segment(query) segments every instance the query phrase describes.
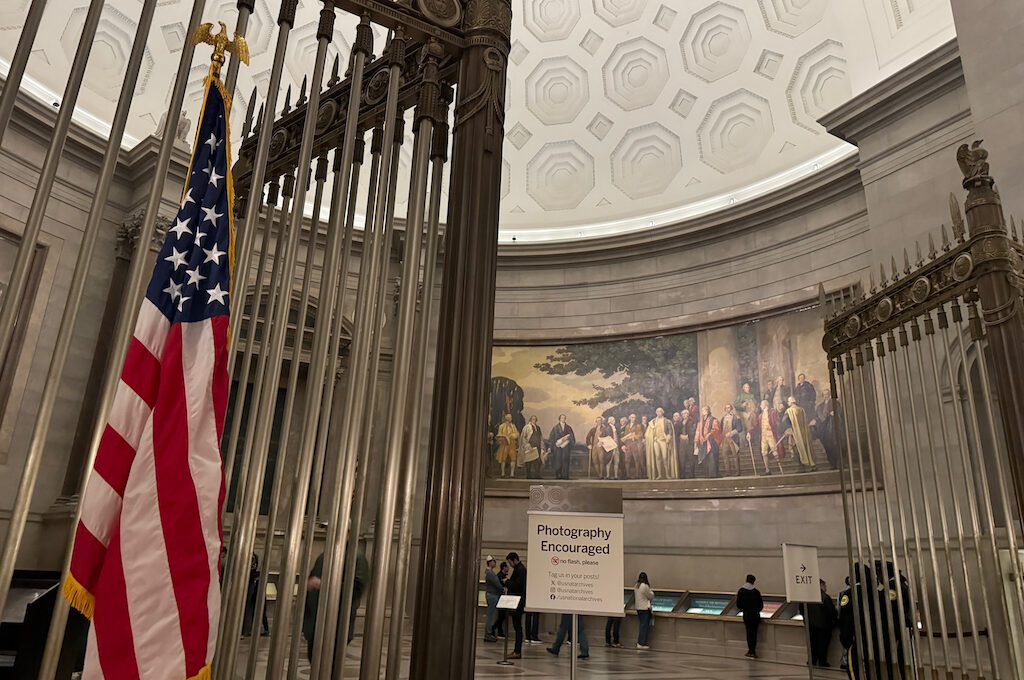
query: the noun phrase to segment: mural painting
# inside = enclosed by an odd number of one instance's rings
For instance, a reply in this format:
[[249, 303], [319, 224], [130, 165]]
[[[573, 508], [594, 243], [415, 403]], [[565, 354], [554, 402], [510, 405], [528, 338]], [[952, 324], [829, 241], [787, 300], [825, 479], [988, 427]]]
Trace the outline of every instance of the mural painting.
[[654, 337], [557, 346], [495, 347], [493, 351], [488, 437], [488, 476], [497, 479], [665, 480], [804, 473], [838, 468], [838, 452], [825, 354], [819, 345], [822, 333], [819, 312], [811, 308], [719, 328]]

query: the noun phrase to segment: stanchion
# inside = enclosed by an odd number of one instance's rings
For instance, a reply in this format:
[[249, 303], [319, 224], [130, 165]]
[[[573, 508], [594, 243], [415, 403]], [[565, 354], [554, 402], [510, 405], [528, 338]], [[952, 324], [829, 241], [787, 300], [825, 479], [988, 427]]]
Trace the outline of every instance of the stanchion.
[[509, 666], [514, 665], [513, 662], [508, 659], [508, 635], [506, 634], [503, 638], [503, 656], [502, 660], [498, 661], [496, 665], [500, 665]]
[[[577, 645], [570, 649], [570, 680], [575, 680], [576, 675], [577, 661], [581, 648]], [[579, 630], [578, 615], [574, 613], [572, 616], [572, 641], [578, 643], [582, 637]]]
[[803, 605], [803, 613], [805, 636], [808, 653], [808, 671], [810, 680], [814, 680], [814, 675], [813, 671], [814, 665], [814, 658], [811, 639], [808, 612], [808, 605]]

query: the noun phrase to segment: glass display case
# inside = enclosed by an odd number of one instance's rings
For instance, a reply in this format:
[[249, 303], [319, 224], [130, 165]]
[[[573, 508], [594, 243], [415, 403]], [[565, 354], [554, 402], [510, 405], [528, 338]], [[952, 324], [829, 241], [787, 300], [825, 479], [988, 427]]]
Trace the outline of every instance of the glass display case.
[[732, 595], [708, 593], [691, 593], [684, 602], [683, 607], [680, 611], [690, 614], [715, 615], [721, 615], [730, 605], [734, 599]]
[[624, 589], [624, 608], [627, 610], [636, 609], [633, 603], [634, 595], [634, 591], [632, 588]]
[[[760, 613], [761, 619], [771, 619], [775, 618], [777, 613], [785, 607], [787, 603], [784, 597], [766, 595], [762, 597], [764, 603], [764, 607]], [[735, 617], [740, 617], [741, 613], [734, 601], [725, 615]], [[797, 615], [800, 612], [796, 611]]]
[[674, 611], [685, 593], [678, 591], [657, 591], [652, 602], [652, 610], [655, 612], [670, 612]]

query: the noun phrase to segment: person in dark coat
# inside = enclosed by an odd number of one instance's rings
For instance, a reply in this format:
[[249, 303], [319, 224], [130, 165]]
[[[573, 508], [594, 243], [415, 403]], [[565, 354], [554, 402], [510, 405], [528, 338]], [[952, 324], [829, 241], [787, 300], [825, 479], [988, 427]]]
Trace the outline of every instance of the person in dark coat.
[[807, 381], [805, 374], [801, 373], [797, 375], [797, 383], [793, 389], [792, 395], [796, 400], [797, 404], [805, 410], [809, 417], [813, 418], [817, 402], [817, 394], [813, 384]]
[[[324, 556], [322, 552], [316, 559], [307, 580], [302, 631], [307, 641], [307, 652], [310, 663], [312, 660], [320, 593], [322, 582]], [[349, 616], [348, 643], [354, 640], [356, 616], [363, 594], [370, 581], [370, 567], [368, 561], [362, 553], [358, 553], [355, 568], [353, 594]], [[342, 572], [342, 584], [346, 580], [347, 564]], [[340, 617], [345, 614], [339, 610], [338, 631], [342, 625]]]
[[523, 621], [523, 614], [525, 609], [527, 580], [527, 570], [516, 552], [510, 552], [505, 559], [511, 567], [512, 571], [506, 583], [506, 591], [508, 595], [515, 595], [521, 598], [517, 609], [509, 613], [515, 632], [515, 641], [514, 652], [507, 658], [514, 659], [520, 659], [524, 640]]
[[[859, 680], [863, 677], [860, 659], [863, 657], [864, 671], [868, 678], [888, 678], [889, 674], [883, 675], [882, 652], [876, 614], [881, 594], [875, 598], [872, 586], [875, 582], [875, 577], [869, 566], [856, 563], [854, 569], [856, 582], [841, 594], [839, 605], [839, 627], [841, 643], [847, 651], [847, 661], [850, 677]], [[873, 664], [863, 650], [868, 648], [872, 649]], [[857, 639], [858, 623], [855, 618], [859, 619], [860, 632], [864, 639]]]
[[[260, 578], [259, 559], [254, 551], [251, 556], [250, 568], [246, 604], [243, 620], [243, 636], [248, 636], [253, 628], [252, 622], [259, 596], [259, 582]], [[264, 606], [262, 614], [261, 629], [261, 635], [265, 636], [269, 634], [269, 626], [266, 606]]]
[[[556, 479], [568, 480], [570, 473], [570, 459], [571, 451], [576, 442], [573, 430], [567, 423], [566, 415], [559, 415], [559, 421], [552, 429], [548, 438], [548, 447], [553, 453], [553, 460]], [[560, 441], [565, 445], [559, 446]]]
[[833, 402], [830, 390], [825, 390], [824, 395], [825, 399], [817, 407], [815, 418], [811, 427], [813, 436], [820, 441], [830, 464], [836, 470], [840, 469], [841, 455]]
[[745, 582], [737, 592], [736, 604], [742, 615], [746, 631], [748, 650], [746, 656], [750, 658], [757, 658], [756, 649], [757, 645], [758, 631], [761, 621], [760, 613], [764, 607], [763, 599], [761, 593], [754, 585], [756, 578], [753, 574], [748, 574]]
[[832, 633], [838, 619], [838, 614], [835, 603], [827, 591], [827, 583], [823, 580], [819, 580], [821, 595], [821, 604], [800, 605], [806, 619], [809, 631], [811, 651], [811, 664], [822, 667], [829, 667], [828, 654]]

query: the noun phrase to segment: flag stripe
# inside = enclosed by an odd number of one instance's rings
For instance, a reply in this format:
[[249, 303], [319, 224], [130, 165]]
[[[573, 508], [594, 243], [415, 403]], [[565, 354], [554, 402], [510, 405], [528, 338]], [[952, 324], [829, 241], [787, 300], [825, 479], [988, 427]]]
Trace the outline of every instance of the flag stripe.
[[[167, 540], [167, 555], [174, 592], [180, 616], [181, 634], [185, 649], [186, 677], [193, 677], [206, 663], [206, 651], [210, 628], [206, 608], [210, 576], [195, 481], [192, 477], [189, 462], [189, 414], [186, 406], [182, 346], [184, 324], [176, 324], [171, 327], [161, 360], [163, 371], [159, 397], [154, 412], [153, 438], [157, 491], [161, 520]], [[190, 345], [199, 353], [212, 351], [212, 347]]]
[[140, 669], [165, 669], [167, 678], [185, 678], [185, 659], [180, 627], [180, 616], [171, 580], [171, 572], [168, 560], [167, 527], [163, 526], [158, 505], [158, 489], [152, 423], [150, 423], [142, 440], [125, 497], [122, 515], [124, 577], [128, 598], [131, 627], [138, 633], [134, 650]]
[[75, 547], [71, 559], [70, 571], [80, 583], [92, 592], [99, 576], [107, 549], [85, 526], [81, 521], [76, 529]]
[[96, 645], [103, 675], [112, 679], [123, 680], [137, 680], [139, 676], [132, 623], [129, 617], [128, 596], [121, 556], [121, 526], [115, 528], [103, 566], [102, 574], [95, 588], [96, 612], [93, 618], [93, 625], [96, 629]]
[[160, 362], [141, 341], [133, 337], [130, 342], [121, 379], [129, 387], [151, 408], [155, 405], [159, 387], [161, 366]]
[[148, 421], [152, 409], [133, 389], [123, 381], [119, 382], [109, 418], [109, 425], [117, 431], [131, 447], [137, 449], [144, 429]]
[[109, 485], [101, 475], [94, 474], [90, 476], [87, 489], [81, 503], [81, 522], [88, 531], [104, 546], [108, 545], [112, 528], [121, 508], [121, 495]]
[[[221, 363], [225, 352], [220, 350], [224, 345], [216, 345], [214, 324], [205, 321], [192, 324], [182, 324], [182, 344], [186, 347], [195, 347], [201, 350], [183, 356], [183, 370], [185, 403], [190, 405], [188, 416], [189, 449], [192, 453], [188, 460], [188, 465], [195, 484], [208, 574], [217, 574], [221, 542], [219, 501], [223, 484], [222, 465], [218, 446], [219, 438], [215, 419], [209, 408], [196, 408], [191, 405], [210, 404], [221, 381], [217, 380], [216, 366]], [[207, 606], [208, 628], [215, 629], [218, 624], [220, 604], [220, 591], [216, 584], [207, 587]], [[213, 656], [215, 644], [215, 636], [208, 636], [207, 659]]]
[[123, 495], [135, 455], [135, 448], [116, 430], [108, 424], [103, 433], [94, 465], [95, 472], [104, 477], [107, 482], [119, 495]]
[[141, 305], [134, 333], [134, 337], [146, 347], [154, 357], [162, 356], [164, 345], [170, 325], [170, 321], [163, 314], [147, 297]]

